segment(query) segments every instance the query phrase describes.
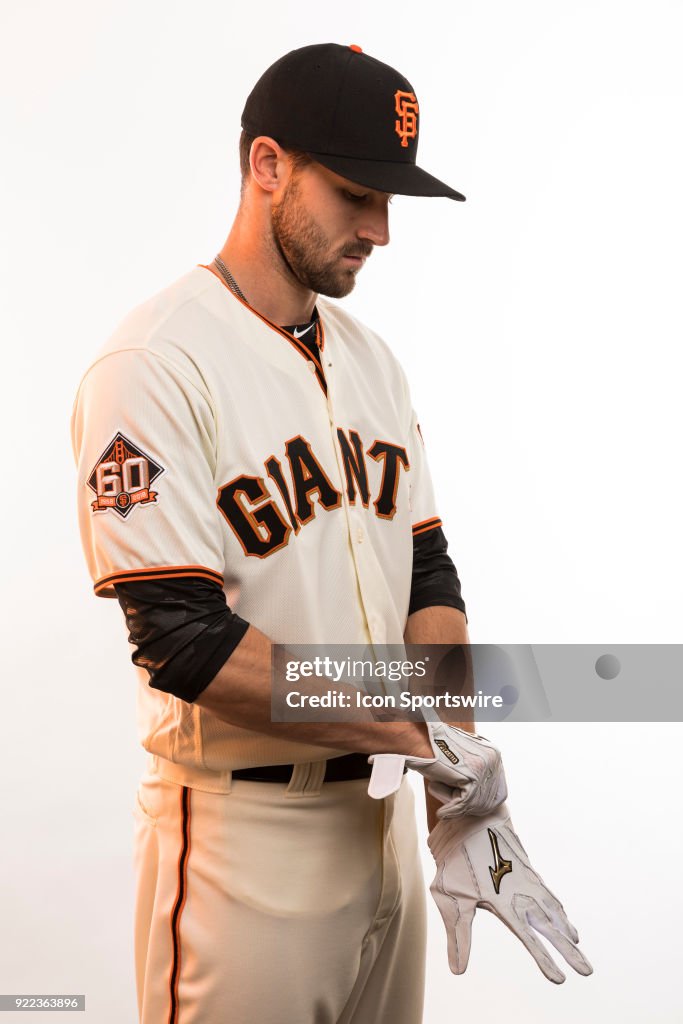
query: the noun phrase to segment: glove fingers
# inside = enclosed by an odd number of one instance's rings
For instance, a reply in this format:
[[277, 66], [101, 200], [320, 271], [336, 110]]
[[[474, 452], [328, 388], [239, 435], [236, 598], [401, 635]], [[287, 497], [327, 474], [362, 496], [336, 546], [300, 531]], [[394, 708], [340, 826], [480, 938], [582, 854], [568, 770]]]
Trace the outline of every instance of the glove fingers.
[[472, 923], [476, 907], [474, 901], [459, 899], [444, 892], [439, 888], [440, 880], [438, 875], [430, 889], [435, 902], [443, 920], [447, 935], [448, 962], [451, 972], [457, 975], [463, 974], [467, 968], [471, 947], [471, 937]]
[[593, 973], [592, 967], [580, 950], [576, 946], [562, 931], [555, 927], [546, 919], [534, 912], [530, 911], [527, 916], [530, 924], [540, 932], [558, 950], [573, 969], [583, 976], [588, 976]]
[[562, 933], [570, 939], [572, 943], [576, 944], [580, 941], [577, 929], [569, 921], [563, 908], [559, 901], [555, 900], [555, 905], [550, 909], [554, 915], [558, 929]]
[[566, 977], [549, 954], [541, 942], [531, 931], [526, 921], [515, 917], [504, 916], [498, 912], [498, 915], [520, 940], [537, 963], [541, 971], [548, 980], [556, 984], [564, 983]]
[[465, 790], [452, 788], [443, 783], [437, 782], [430, 782], [428, 786], [428, 792], [444, 805], [436, 810], [436, 816], [440, 820], [462, 816], [467, 813], [469, 802], [469, 793]]
[[561, 903], [547, 887], [541, 878], [537, 876], [539, 882], [545, 891], [541, 898], [541, 904], [548, 913], [550, 917], [554, 920], [555, 926], [575, 944], [579, 942], [579, 937], [577, 929], [572, 925], [567, 916]]
[[460, 818], [470, 814], [479, 816], [481, 811], [474, 809], [473, 805], [479, 797], [476, 787], [468, 782], [464, 782], [461, 788], [454, 789], [443, 783], [431, 781], [428, 786], [428, 790], [442, 805], [436, 812], [436, 817], [440, 820], [447, 820]]
[[505, 785], [497, 787], [495, 793], [469, 780], [464, 780], [455, 788], [443, 782], [433, 781], [429, 782], [428, 791], [443, 804], [436, 812], [437, 817], [442, 820], [461, 817], [467, 814], [471, 814], [478, 817], [489, 813], [501, 804], [507, 792]]
[[448, 786], [444, 783], [428, 780], [428, 792], [443, 804], [447, 804], [460, 796], [460, 791]]

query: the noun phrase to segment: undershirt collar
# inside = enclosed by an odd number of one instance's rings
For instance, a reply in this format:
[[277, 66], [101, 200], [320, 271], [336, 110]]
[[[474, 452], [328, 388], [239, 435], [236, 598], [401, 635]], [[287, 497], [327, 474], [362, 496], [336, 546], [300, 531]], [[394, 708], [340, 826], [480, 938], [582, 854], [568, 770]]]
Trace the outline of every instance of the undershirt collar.
[[320, 316], [316, 308], [312, 319], [306, 323], [293, 325], [282, 325], [281, 329], [293, 335], [305, 345], [312, 355], [318, 356], [317, 333], [315, 325]]

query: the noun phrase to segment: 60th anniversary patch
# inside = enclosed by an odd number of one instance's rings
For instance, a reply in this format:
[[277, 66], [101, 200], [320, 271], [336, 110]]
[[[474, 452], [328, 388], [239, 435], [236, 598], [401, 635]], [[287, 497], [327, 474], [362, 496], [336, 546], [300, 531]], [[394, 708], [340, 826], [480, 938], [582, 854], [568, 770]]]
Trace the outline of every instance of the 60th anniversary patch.
[[92, 505], [93, 512], [105, 511], [110, 509], [125, 519], [136, 505], [155, 502], [158, 492], [150, 490], [151, 484], [164, 472], [163, 468], [148, 455], [119, 432], [115, 436], [102, 454], [87, 481], [88, 485], [97, 496]]

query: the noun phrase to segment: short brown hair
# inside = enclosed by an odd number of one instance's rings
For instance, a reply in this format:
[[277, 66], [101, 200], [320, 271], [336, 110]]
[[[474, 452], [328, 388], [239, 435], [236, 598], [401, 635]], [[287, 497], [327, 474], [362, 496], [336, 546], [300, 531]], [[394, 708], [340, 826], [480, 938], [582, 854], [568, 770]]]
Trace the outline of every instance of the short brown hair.
[[[249, 134], [243, 129], [241, 132], [239, 143], [239, 152], [240, 168], [242, 184], [243, 189], [249, 177], [250, 171], [250, 152], [252, 144], [256, 136]], [[313, 158], [307, 153], [301, 150], [285, 146], [282, 147], [292, 159], [294, 169], [297, 170], [313, 162]]]

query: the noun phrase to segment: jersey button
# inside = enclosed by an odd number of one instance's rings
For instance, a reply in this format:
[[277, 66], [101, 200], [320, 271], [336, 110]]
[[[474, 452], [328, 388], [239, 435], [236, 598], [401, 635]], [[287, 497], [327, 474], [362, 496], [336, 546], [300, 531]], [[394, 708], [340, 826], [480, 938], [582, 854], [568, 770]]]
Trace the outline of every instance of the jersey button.
[[357, 542], [361, 544], [364, 538], [364, 532], [362, 527], [358, 527], [357, 530]]

